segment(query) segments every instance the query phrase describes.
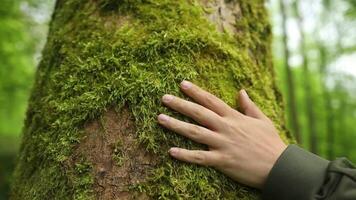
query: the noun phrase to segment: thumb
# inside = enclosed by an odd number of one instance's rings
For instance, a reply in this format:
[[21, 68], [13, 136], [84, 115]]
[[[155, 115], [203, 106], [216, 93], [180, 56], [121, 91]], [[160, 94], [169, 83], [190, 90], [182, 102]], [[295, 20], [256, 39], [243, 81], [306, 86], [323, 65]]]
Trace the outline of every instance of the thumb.
[[257, 107], [257, 106], [249, 97], [247, 93], [243, 88], [241, 91], [240, 89], [238, 100], [243, 113], [248, 116], [255, 118], [265, 120], [269, 118]]

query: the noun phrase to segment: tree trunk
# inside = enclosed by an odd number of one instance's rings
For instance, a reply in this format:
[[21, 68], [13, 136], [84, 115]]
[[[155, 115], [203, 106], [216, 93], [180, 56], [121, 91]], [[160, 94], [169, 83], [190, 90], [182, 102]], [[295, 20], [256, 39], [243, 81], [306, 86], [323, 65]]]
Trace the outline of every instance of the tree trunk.
[[157, 115], [162, 112], [187, 121], [193, 121], [162, 106], [160, 99], [163, 94], [168, 93], [184, 97], [179, 91], [179, 83], [186, 78], [218, 96], [232, 106], [236, 106], [235, 99], [236, 91], [242, 88], [247, 89], [251, 97], [276, 124], [286, 142], [290, 138], [285, 130], [281, 96], [276, 88], [270, 51], [271, 31], [263, 0], [251, 1], [247, 0], [239, 1], [208, 0], [194, 1], [183, 0], [177, 1], [156, 0], [130, 1], [98, 0], [94, 1], [58, 0], [50, 27], [49, 37], [36, 76], [36, 80], [29, 103], [21, 150], [15, 174], [12, 192], [12, 199], [106, 199], [258, 199], [258, 192], [238, 184], [214, 169], [180, 162], [170, 158], [166, 151], [173, 145], [192, 149], [207, 147], [192, 142], [159, 126], [156, 119]]
[[298, 1], [294, 1], [294, 7], [296, 15], [298, 27], [301, 39], [300, 40], [300, 51], [302, 59], [302, 64], [304, 81], [305, 103], [307, 113], [308, 127], [309, 131], [309, 135], [310, 151], [314, 153], [317, 153], [318, 149], [317, 144], [317, 127], [315, 117], [314, 105], [313, 94], [311, 83], [309, 64], [309, 61], [307, 51], [305, 34], [303, 26], [304, 24], [304, 20], [302, 15], [300, 12], [299, 4]]
[[284, 0], [280, 0], [279, 3], [280, 10], [282, 17], [282, 27], [283, 31], [282, 36], [283, 44], [284, 60], [284, 64], [287, 80], [286, 79], [287, 87], [287, 101], [289, 109], [289, 117], [291, 128], [295, 137], [297, 142], [302, 145], [302, 136], [301, 136], [299, 124], [297, 112], [297, 106], [296, 101], [295, 88], [293, 74], [291, 67], [289, 63], [290, 55], [288, 44], [287, 22], [287, 15], [286, 6]]
[[326, 154], [328, 159], [333, 160], [335, 155], [334, 151], [335, 149], [334, 142], [335, 144], [334, 137], [335, 132], [334, 127], [334, 109], [332, 105], [332, 98], [330, 94], [330, 90], [327, 86], [328, 70], [328, 62], [329, 64], [328, 56], [329, 54], [326, 47], [319, 42], [317, 46], [318, 46], [319, 56], [320, 63], [319, 64], [320, 84], [322, 92], [322, 96], [324, 100], [324, 107], [326, 118], [326, 136], [327, 150]]

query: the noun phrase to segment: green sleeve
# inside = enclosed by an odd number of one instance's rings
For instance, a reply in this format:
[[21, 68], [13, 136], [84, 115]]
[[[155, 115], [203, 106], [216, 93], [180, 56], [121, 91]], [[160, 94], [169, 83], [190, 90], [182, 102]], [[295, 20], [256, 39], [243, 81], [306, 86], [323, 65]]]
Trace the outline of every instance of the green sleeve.
[[335, 200], [356, 200], [356, 167], [349, 161], [345, 158], [340, 158], [330, 163], [327, 172], [324, 184], [320, 190], [318, 194], [316, 199]]
[[268, 177], [262, 193], [263, 200], [356, 200], [356, 169], [349, 161], [344, 158], [341, 158], [331, 162], [326, 160], [295, 145], [289, 145], [279, 158], [272, 169]]

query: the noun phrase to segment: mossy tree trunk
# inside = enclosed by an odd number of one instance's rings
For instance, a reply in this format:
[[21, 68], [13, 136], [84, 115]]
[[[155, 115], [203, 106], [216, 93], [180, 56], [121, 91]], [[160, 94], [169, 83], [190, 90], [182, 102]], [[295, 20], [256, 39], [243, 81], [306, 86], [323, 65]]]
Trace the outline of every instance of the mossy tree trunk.
[[12, 193], [12, 199], [26, 200], [61, 199], [243, 199], [258, 199], [258, 191], [242, 186], [213, 169], [184, 163], [171, 159], [166, 152], [170, 146], [178, 146], [192, 149], [206, 147], [192, 142], [159, 126], [156, 121], [157, 114], [164, 112], [187, 121], [191, 120], [162, 106], [159, 100], [163, 94], [169, 93], [183, 97], [178, 86], [183, 79], [190, 80], [218, 96], [235, 108], [235, 93], [241, 88], [247, 89], [251, 97], [276, 124], [283, 138], [289, 139], [284, 128], [281, 97], [275, 86], [270, 50], [271, 30], [263, 0], [242, 0], [238, 1], [208, 0], [88, 0], [58, 0], [54, 12], [47, 43], [43, 52], [43, 57], [36, 74], [36, 80], [30, 101], [25, 125], [22, 145], [14, 178]]

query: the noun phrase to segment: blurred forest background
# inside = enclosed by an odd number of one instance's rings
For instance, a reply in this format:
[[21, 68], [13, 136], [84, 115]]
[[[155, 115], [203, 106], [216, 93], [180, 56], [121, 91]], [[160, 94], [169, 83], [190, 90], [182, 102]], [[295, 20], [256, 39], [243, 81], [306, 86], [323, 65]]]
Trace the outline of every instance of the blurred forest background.
[[[344, 156], [356, 163], [356, 98], [356, 0], [268, 0], [267, 5], [270, 10], [274, 34], [274, 40], [273, 47], [276, 73], [279, 86], [284, 96], [288, 126], [301, 146], [328, 159]], [[49, 22], [54, 4], [54, 0], [1, 0], [0, 15], [0, 200], [7, 199], [11, 175], [20, 141], [23, 122], [37, 64], [40, 60], [41, 50], [45, 42]]]

